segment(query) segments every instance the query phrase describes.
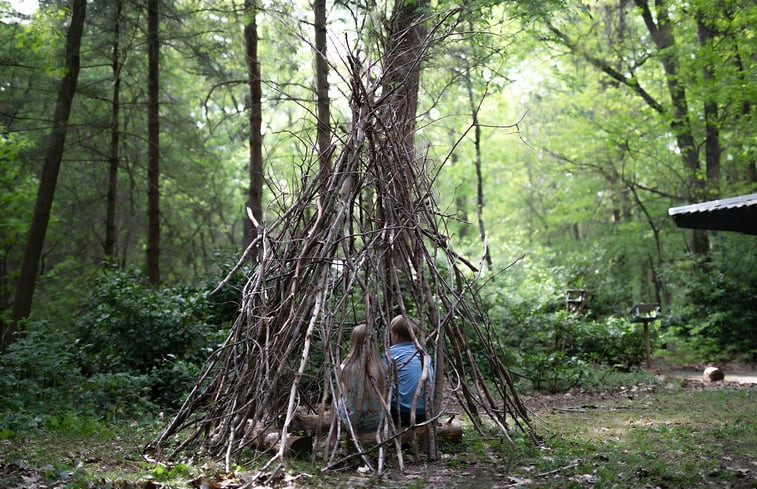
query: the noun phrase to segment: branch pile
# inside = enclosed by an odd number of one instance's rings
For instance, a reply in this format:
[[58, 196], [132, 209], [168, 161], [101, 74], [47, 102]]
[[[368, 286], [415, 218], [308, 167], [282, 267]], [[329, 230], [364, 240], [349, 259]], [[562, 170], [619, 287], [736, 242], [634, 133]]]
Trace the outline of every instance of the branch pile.
[[[297, 413], [325, 412], [325, 398], [339, 398], [335, 371], [342, 358], [341, 346], [355, 322], [366, 322], [389, 349], [387, 325], [395, 314], [407, 313], [426, 326], [421, 339], [424, 349], [432, 356], [437, 374], [432, 414], [442, 413], [451, 396], [456, 395], [477, 430], [482, 430], [484, 420], [491, 420], [508, 439], [512, 423], [531, 433], [528, 417], [515, 392], [510, 374], [498, 357], [492, 341], [485, 311], [480, 306], [474, 285], [478, 269], [451, 249], [442, 228], [446, 218], [437, 211], [426, 159], [410, 154], [402, 134], [395, 134], [398, 115], [387, 109], [378, 84], [366, 84], [358, 58], [350, 60], [352, 123], [344, 138], [327, 179], [319, 175], [304, 182], [289, 206], [274, 222], [262, 223], [246, 254], [258, 257], [244, 288], [239, 313], [224, 345], [213, 354], [199, 380], [173, 421], [149, 447], [159, 453], [172, 437], [182, 432], [181, 441], [173, 444], [173, 453], [198, 446], [207, 454], [228, 459], [246, 446], [260, 446], [260, 437], [275, 432], [276, 459], [283, 462]], [[380, 448], [392, 440], [399, 431], [387, 419], [376, 436]], [[474, 359], [485, 354], [491, 362], [486, 378]], [[435, 457], [434, 423], [429, 423], [429, 455]], [[483, 350], [474, 355], [468, 342], [473, 337]], [[357, 437], [353, 436], [356, 453], [364, 454]], [[327, 417], [332, 430], [340, 424]]]

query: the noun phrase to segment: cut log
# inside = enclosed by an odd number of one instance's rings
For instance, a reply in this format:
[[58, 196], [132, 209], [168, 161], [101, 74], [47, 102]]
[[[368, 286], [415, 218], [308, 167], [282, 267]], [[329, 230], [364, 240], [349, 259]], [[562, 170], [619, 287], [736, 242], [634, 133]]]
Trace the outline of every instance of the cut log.
[[315, 414], [295, 414], [290, 425], [290, 431], [296, 433], [303, 433], [312, 436], [318, 433], [327, 433], [330, 428], [332, 420], [332, 415], [330, 411], [326, 411], [322, 416]]
[[[448, 422], [437, 423], [437, 433], [436, 431], [437, 442], [456, 443], [462, 441], [463, 430], [460, 422], [456, 420], [452, 420]], [[416, 426], [413, 430], [409, 430], [400, 437], [403, 444], [411, 442], [414, 433], [419, 443], [423, 443], [427, 433], [427, 427], [425, 426]], [[366, 445], [374, 444], [376, 441], [376, 432], [360, 432], [358, 437], [361, 444]]]
[[[327, 433], [330, 427], [330, 413], [326, 412], [320, 420], [317, 414], [309, 415], [297, 414], [293, 420], [291, 426], [293, 432], [299, 433], [303, 433], [307, 436], [313, 436], [319, 429], [321, 433]], [[458, 420], [450, 419], [450, 421], [437, 422], [437, 438], [439, 442], [455, 443], [461, 441], [463, 433], [462, 425]], [[416, 426], [412, 431], [408, 431], [402, 435], [402, 443], [411, 441], [414, 432], [420, 442], [425, 439], [427, 426]], [[361, 444], [368, 445], [375, 443], [376, 439], [376, 435], [375, 431], [358, 433], [358, 437]]]
[[715, 382], [724, 380], [724, 374], [723, 370], [717, 367], [707, 367], [704, 371], [703, 375], [703, 379], [707, 382]]
[[[313, 442], [311, 437], [307, 435], [302, 436], [300, 435], [288, 434], [286, 441], [286, 449], [284, 453], [286, 455], [292, 455], [296, 456], [304, 454], [307, 455], [312, 453]], [[278, 451], [280, 446], [281, 436], [281, 432], [279, 431], [268, 433], [264, 439], [264, 449], [269, 450]]]
[[[262, 429], [259, 427], [249, 427], [247, 435], [248, 441], [246, 445], [258, 450], [264, 451], [269, 450], [278, 451], [280, 446], [281, 436], [281, 430], [272, 428], [266, 429]], [[313, 443], [312, 436], [299, 434], [287, 433], [286, 446], [285, 455], [293, 455], [308, 454], [312, 453], [312, 447]]]

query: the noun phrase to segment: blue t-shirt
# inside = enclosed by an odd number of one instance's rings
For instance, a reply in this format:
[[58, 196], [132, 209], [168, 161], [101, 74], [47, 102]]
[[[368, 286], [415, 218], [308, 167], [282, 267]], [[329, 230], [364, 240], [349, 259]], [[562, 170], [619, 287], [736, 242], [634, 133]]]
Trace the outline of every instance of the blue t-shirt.
[[[397, 388], [393, 389], [392, 400], [392, 406], [396, 406], [398, 397], [401, 411], [410, 413], [417, 386], [422, 374], [422, 354], [418, 352], [413, 342], [404, 342], [390, 346], [390, 353], [391, 358], [397, 367]], [[416, 414], [425, 414], [425, 386], [423, 386], [416, 405]], [[432, 386], [434, 373], [433, 365], [429, 364], [429, 380]], [[412, 359], [408, 360], [412, 355]]]

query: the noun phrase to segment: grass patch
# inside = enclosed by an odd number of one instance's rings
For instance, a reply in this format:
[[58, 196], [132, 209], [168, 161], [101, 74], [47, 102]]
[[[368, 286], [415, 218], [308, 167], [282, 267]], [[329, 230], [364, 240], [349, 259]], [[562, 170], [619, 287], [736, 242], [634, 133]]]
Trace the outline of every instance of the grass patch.
[[73, 488], [88, 488], [98, 481], [111, 481], [118, 480], [127, 483], [149, 478], [153, 466], [144, 462], [140, 453], [144, 444], [157, 430], [157, 425], [153, 423], [140, 424], [136, 422], [108, 424], [96, 419], [72, 414], [60, 417], [55, 416], [45, 420], [43, 426], [16, 433], [11, 437], [0, 441], [0, 487], [14, 488], [51, 486]]
[[523, 448], [523, 459], [515, 477], [530, 481], [530, 487], [570, 488], [591, 486], [596, 488], [693, 487], [754, 487], [754, 455], [757, 451], [757, 411], [753, 389], [736, 387], [701, 390], [686, 390], [673, 386], [630, 399], [623, 398], [590, 405], [554, 407], [541, 414], [542, 425], [552, 433], [541, 447], [535, 449]]

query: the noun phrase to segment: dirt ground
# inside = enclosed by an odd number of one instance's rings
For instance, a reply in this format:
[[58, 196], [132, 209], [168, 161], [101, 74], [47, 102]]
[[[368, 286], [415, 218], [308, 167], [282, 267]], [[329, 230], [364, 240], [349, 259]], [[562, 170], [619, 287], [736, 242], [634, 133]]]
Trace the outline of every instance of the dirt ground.
[[[426, 487], [441, 489], [457, 489], [487, 487], [498, 488], [520, 488], [529, 487], [528, 479], [519, 477], [502, 466], [502, 460], [482, 448], [481, 459], [468, 461], [455, 454], [444, 455], [442, 460], [432, 463], [413, 463], [409, 460], [404, 473], [389, 467], [380, 483], [359, 468], [333, 477], [302, 474], [289, 478], [283, 475], [281, 480], [263, 482], [259, 487], [296, 488], [320, 486], [383, 489]], [[706, 382], [703, 378], [703, 371], [708, 365], [668, 366], [649, 369], [648, 372], [656, 376], [661, 383], [675, 383], [687, 389], [706, 389], [733, 386], [748, 388], [757, 385], [757, 365], [719, 365], [725, 373], [725, 380], [715, 383]], [[522, 397], [524, 403], [531, 412], [537, 414], [555, 410], [566, 411], [601, 405], [605, 401], [644, 395], [643, 388], [637, 393], [632, 385], [626, 390], [591, 393], [576, 389], [565, 393], [529, 395]], [[46, 478], [44, 469], [3, 464], [0, 459], [0, 486], [16, 489], [37, 487], [51, 489], [67, 487], [63, 480], [53, 483]], [[88, 489], [112, 488], [135, 489], [166, 487], [175, 487], [170, 485], [155, 484], [148, 480], [140, 482], [110, 481], [103, 480], [89, 482]], [[228, 480], [202, 485], [208, 480], [201, 478], [190, 483], [189, 487], [238, 487], [239, 481]], [[114, 460], [99, 460], [97, 465], [107, 467], [112, 464], [120, 465]], [[749, 478], [755, 475], [753, 466], [744, 466]], [[527, 472], [521, 477], [538, 477], [543, 474], [532, 474]], [[750, 454], [746, 456], [752, 464], [757, 463]], [[15, 482], [5, 486], [8, 477]], [[593, 487], [582, 483], [575, 487]]]
[[[435, 489], [503, 488], [522, 489], [530, 487], [548, 487], [543, 484], [536, 484], [532, 479], [548, 475], [528, 472], [531, 468], [511, 472], [502, 466], [502, 460], [491, 454], [489, 461], [481, 460], [452, 464], [449, 459], [460, 458], [455, 454], [445, 454], [441, 461], [433, 463], [409, 463], [403, 474], [394, 469], [387, 470], [380, 484], [372, 484], [368, 476], [358, 474], [344, 475], [336, 482], [332, 479], [328, 482], [335, 487], [371, 488], [392, 489], [396, 488], [423, 487]], [[523, 403], [536, 416], [551, 411], [580, 411], [584, 408], [598, 408], [605, 403], [611, 404], [620, 399], [626, 400], [643, 398], [653, 391], [653, 387], [640, 385], [606, 392], [585, 392], [580, 389], [572, 389], [568, 392], [553, 394], [539, 394], [522, 396]], [[725, 380], [718, 382], [704, 381], [703, 372], [708, 365], [694, 366], [670, 366], [648, 369], [649, 373], [655, 375], [661, 384], [674, 384], [692, 390], [734, 387], [750, 388], [757, 385], [757, 365], [718, 365], [725, 373]], [[754, 460], [751, 455], [745, 454], [743, 473], [746, 487], [757, 488], [757, 484], [750, 487], [748, 480], [754, 476]], [[576, 487], [593, 487], [592, 481], [577, 481]]]

